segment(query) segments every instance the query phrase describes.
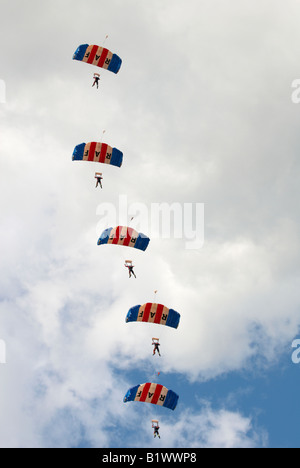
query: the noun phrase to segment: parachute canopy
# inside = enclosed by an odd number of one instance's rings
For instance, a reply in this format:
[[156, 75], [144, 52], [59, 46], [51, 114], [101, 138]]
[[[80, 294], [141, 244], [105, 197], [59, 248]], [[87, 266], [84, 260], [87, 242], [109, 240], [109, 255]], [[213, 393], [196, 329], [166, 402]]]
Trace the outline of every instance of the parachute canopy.
[[117, 55], [109, 51], [108, 49], [95, 45], [81, 44], [76, 50], [73, 56], [73, 60], [81, 61], [97, 66], [108, 70], [116, 74], [119, 70], [122, 62], [121, 58]]
[[73, 152], [72, 160], [81, 160], [85, 161], [98, 162], [108, 164], [119, 167], [121, 167], [123, 160], [123, 153], [119, 150], [108, 145], [104, 143], [96, 142], [90, 142], [88, 143], [82, 143], [76, 146]]
[[161, 304], [151, 303], [147, 303], [143, 305], [137, 305], [129, 309], [126, 318], [126, 323], [131, 322], [145, 322], [152, 323], [169, 326], [169, 327], [176, 328], [178, 327], [180, 319], [180, 314], [173, 309], [169, 309]]
[[143, 234], [138, 232], [132, 228], [125, 226], [119, 226], [112, 228], [113, 227], [104, 230], [97, 242], [98, 245], [107, 244], [112, 244], [126, 246], [135, 248], [140, 250], [145, 251], [150, 241], [148, 237]]
[[176, 408], [179, 396], [174, 392], [159, 384], [153, 383], [143, 383], [145, 384], [138, 385], [128, 390], [124, 398], [123, 402], [134, 401], [138, 401], [163, 406], [172, 410]]

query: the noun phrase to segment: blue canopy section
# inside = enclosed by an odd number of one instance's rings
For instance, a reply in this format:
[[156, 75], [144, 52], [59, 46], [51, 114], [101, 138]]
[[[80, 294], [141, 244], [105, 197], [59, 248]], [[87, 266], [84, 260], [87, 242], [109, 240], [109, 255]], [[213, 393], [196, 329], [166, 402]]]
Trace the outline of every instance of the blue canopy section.
[[114, 228], [110, 227], [103, 231], [97, 242], [97, 245], [106, 244], [108, 243], [109, 238], [111, 231]]
[[72, 157], [73, 162], [75, 160], [82, 160], [83, 158], [85, 145], [87, 144], [83, 143], [78, 145], [74, 148], [73, 154]]
[[174, 310], [173, 309], [169, 309], [169, 311], [168, 318], [166, 322], [166, 326], [168, 326], [174, 328], [178, 328], [179, 323], [180, 319], [180, 314]]
[[135, 243], [134, 248], [139, 249], [143, 251], [145, 251], [147, 248], [150, 241], [150, 238], [141, 233], [140, 233]]
[[116, 166], [121, 167], [123, 160], [123, 153], [119, 150], [117, 148], [113, 148], [112, 151], [111, 161], [111, 165], [112, 165]]
[[130, 401], [134, 401], [135, 398], [140, 385], [138, 385], [128, 390], [123, 400], [125, 402]]
[[168, 390], [165, 401], [163, 405], [163, 406], [168, 408], [172, 410], [175, 410], [176, 407], [178, 402], [179, 397], [176, 393], [171, 390]]
[[118, 55], [114, 54], [113, 55], [111, 61], [108, 67], [108, 70], [113, 72], [114, 73], [118, 73], [119, 70], [121, 66], [122, 62], [122, 60]]
[[83, 44], [79, 46], [78, 47], [73, 55], [73, 59], [76, 60], [82, 61], [86, 52], [86, 48], [87, 49], [89, 45], [87, 44]]
[[126, 317], [126, 322], [133, 322], [137, 321], [137, 319], [140, 307], [141, 307], [141, 305], [137, 305], [129, 309], [129, 310]]

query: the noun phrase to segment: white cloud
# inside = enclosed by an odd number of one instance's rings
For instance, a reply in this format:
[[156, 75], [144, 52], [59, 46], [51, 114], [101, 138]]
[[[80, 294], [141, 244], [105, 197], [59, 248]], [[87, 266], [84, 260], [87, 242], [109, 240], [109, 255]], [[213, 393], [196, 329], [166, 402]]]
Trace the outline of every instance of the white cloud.
[[182, 414], [180, 420], [166, 429], [169, 444], [174, 447], [203, 448], [244, 448], [263, 447], [267, 441], [266, 433], [263, 430], [254, 428], [251, 419], [238, 413], [225, 410], [214, 410], [208, 404], [198, 413], [192, 414], [188, 412]]
[[[5, 378], [1, 393], [4, 426], [0, 430], [3, 445], [45, 445], [45, 432], [50, 443], [71, 445], [85, 438], [94, 443], [109, 444], [109, 436], [94, 425], [105, 425], [114, 413], [123, 422], [126, 418], [118, 403], [129, 382], [118, 382], [115, 369], [152, 368], [150, 339], [155, 330], [163, 337], [161, 366], [164, 372], [175, 371], [194, 381], [215, 377], [233, 370], [242, 370], [263, 356], [268, 364], [298, 332], [299, 226], [298, 193], [299, 181], [297, 107], [290, 102], [290, 83], [297, 77], [298, 7], [291, 1], [283, 8], [281, 3], [266, 0], [258, 3], [192, 1], [187, 9], [179, 2], [155, 2], [155, 6], [139, 2], [101, 2], [70, 2], [56, 10], [56, 1], [47, 4], [14, 2], [6, 6], [6, 24], [0, 25], [7, 46], [1, 54], [6, 91], [6, 103], [0, 105], [1, 139], [1, 266], [1, 321], [0, 338], [7, 342], [7, 363], [1, 370]], [[119, 194], [127, 194], [130, 203], [141, 202], [150, 210], [152, 202], [197, 202], [205, 204], [205, 242], [202, 250], [186, 251], [184, 241], [152, 239], [147, 253], [133, 252], [138, 280], [129, 281], [123, 263], [130, 252], [98, 245], [97, 208], [102, 202], [117, 204]], [[192, 444], [231, 446], [256, 444], [250, 417], [209, 408], [194, 417], [187, 413], [188, 426], [210, 427], [205, 439], [196, 430]], [[94, 190], [94, 165], [72, 162], [71, 157], [75, 144], [100, 138], [105, 128], [105, 140], [125, 153], [122, 169], [104, 167], [104, 191]], [[99, 92], [91, 87], [92, 67], [72, 61], [72, 55], [79, 42], [100, 42], [109, 33], [108, 47], [124, 59], [118, 76], [102, 72]], [[179, 330], [163, 330], [124, 322], [130, 306], [153, 300], [153, 290], [158, 289], [157, 300], [182, 313]], [[99, 396], [113, 391], [112, 402], [107, 407]], [[97, 423], [89, 405], [96, 400]], [[66, 421], [70, 416], [72, 430], [67, 437]], [[18, 54], [22, 34], [23, 54]], [[23, 15], [15, 17], [15, 9]]]

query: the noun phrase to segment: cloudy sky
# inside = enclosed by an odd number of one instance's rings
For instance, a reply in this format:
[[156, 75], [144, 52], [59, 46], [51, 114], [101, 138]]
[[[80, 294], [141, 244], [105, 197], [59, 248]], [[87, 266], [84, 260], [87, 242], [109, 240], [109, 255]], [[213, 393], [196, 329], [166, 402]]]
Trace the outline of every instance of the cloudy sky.
[[[292, 342], [300, 335], [299, 294], [299, 192], [300, 106], [292, 98], [292, 83], [300, 77], [300, 3], [293, 0], [255, 0], [59, 0], [0, 0], [0, 178], [1, 182], [0, 281], [0, 447], [299, 447], [299, 403], [300, 365], [292, 361]], [[99, 164], [72, 161], [72, 151], [78, 143], [101, 140], [124, 152], [122, 169], [102, 165], [103, 189], [95, 188], [94, 174]], [[95, 67], [71, 59], [79, 43], [104, 45], [123, 59], [118, 75], [102, 70], [99, 90], [91, 86]], [[179, 329], [124, 323], [128, 308], [154, 300], [181, 313]], [[180, 395], [175, 412], [152, 405], [122, 401], [128, 388], [148, 381], [160, 383]], [[146, 253], [118, 246], [97, 246], [98, 236], [114, 223], [129, 224], [152, 238]], [[129, 279], [123, 264], [126, 258], [133, 259], [137, 278]], [[151, 336], [160, 336], [162, 357], [152, 355]], [[151, 418], [160, 419], [161, 440], [153, 439]], [[166, 210], [155, 223], [153, 213], [163, 203]], [[176, 203], [175, 216], [169, 215]]]

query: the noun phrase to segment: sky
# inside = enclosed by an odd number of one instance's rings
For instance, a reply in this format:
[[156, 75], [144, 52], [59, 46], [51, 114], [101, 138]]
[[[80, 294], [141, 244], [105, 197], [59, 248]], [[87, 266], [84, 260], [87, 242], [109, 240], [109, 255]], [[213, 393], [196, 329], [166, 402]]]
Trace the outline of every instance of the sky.
[[[300, 259], [299, 166], [299, 135], [300, 109], [293, 84], [300, 76], [299, 1], [257, 0], [84, 0], [37, 1], [0, 0], [0, 200], [1, 218], [0, 241], [0, 447], [175, 448], [300, 448], [299, 409], [300, 362], [293, 358], [300, 335], [299, 294]], [[179, 329], [124, 322], [131, 306], [156, 301], [181, 313]], [[175, 411], [147, 403], [122, 402], [128, 389], [144, 382], [158, 382], [180, 395]], [[75, 145], [91, 141], [103, 141], [123, 152], [122, 168], [71, 160]], [[107, 227], [125, 223], [151, 237], [146, 252], [118, 246], [97, 246], [98, 238]], [[71, 59], [79, 44], [103, 45], [123, 59], [118, 75]], [[151, 337], [160, 336], [161, 357], [152, 355]], [[137, 278], [129, 279], [123, 261], [133, 259]], [[161, 439], [154, 439], [150, 420], [159, 418]], [[103, 171], [103, 189], [95, 188], [94, 172]], [[100, 71], [100, 89], [92, 87], [94, 72]]]

